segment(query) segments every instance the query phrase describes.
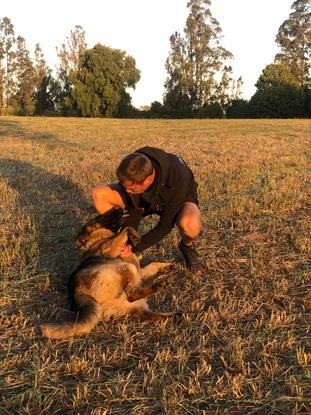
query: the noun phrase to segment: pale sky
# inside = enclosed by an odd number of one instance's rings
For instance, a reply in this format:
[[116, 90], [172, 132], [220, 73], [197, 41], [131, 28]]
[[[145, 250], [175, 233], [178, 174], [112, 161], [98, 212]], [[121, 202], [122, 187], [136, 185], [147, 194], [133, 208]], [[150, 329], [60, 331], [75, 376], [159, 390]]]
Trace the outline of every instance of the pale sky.
[[[61, 45], [75, 25], [81, 25], [86, 32], [86, 42], [91, 49], [98, 42], [110, 47], [123, 50], [136, 59], [136, 66], [141, 72], [141, 78], [132, 94], [132, 103], [137, 107], [150, 104], [154, 101], [162, 101], [166, 76], [165, 61], [170, 50], [169, 37], [174, 31], [183, 31], [189, 11], [186, 6], [188, 0], [56, 0], [48, 2], [37, 0], [2, 0], [0, 10], [0, 18], [9, 17], [14, 25], [16, 36], [20, 35], [25, 38], [28, 49], [33, 53], [35, 44], [40, 43], [49, 66], [54, 70], [58, 62], [55, 47]], [[265, 66], [273, 62], [278, 49], [275, 43], [275, 37], [281, 24], [290, 14], [293, 0], [212, 0], [212, 14], [218, 20], [223, 31], [222, 45], [235, 55], [232, 64], [235, 77], [243, 76], [243, 97], [249, 99], [256, 90], [254, 85]]]

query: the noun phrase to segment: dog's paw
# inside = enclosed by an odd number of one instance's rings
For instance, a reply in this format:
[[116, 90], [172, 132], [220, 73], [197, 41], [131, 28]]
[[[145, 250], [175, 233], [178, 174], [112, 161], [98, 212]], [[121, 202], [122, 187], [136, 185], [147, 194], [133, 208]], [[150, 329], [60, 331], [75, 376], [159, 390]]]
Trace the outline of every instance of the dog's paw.
[[171, 262], [166, 262], [164, 263], [157, 263], [157, 264], [159, 268], [159, 270], [162, 269], [169, 268], [173, 266], [175, 264]]
[[172, 279], [173, 279], [171, 275], [167, 275], [167, 276], [162, 277], [156, 281], [155, 286], [160, 289], [166, 288], [170, 286], [171, 286]]

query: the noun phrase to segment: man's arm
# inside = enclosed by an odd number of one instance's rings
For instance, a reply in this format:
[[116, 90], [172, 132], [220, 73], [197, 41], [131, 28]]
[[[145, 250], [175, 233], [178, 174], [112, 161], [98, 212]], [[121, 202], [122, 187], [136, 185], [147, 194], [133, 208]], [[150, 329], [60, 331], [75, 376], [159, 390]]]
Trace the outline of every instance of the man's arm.
[[178, 204], [178, 205], [171, 203], [165, 209], [157, 225], [147, 233], [141, 237], [141, 242], [132, 250], [135, 252], [141, 252], [160, 241], [171, 231], [175, 224], [175, 218], [182, 206], [182, 203]]

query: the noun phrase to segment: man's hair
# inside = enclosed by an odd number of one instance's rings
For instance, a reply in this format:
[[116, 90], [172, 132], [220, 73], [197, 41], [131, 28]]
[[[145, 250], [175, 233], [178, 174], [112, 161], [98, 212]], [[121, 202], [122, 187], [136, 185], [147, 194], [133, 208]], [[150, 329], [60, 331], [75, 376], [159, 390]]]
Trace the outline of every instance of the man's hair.
[[126, 179], [135, 183], [142, 183], [146, 178], [152, 174], [153, 170], [153, 165], [151, 161], [148, 157], [143, 154], [134, 152], [130, 154], [123, 159], [120, 163], [116, 170], [116, 174], [119, 181], [123, 183]]

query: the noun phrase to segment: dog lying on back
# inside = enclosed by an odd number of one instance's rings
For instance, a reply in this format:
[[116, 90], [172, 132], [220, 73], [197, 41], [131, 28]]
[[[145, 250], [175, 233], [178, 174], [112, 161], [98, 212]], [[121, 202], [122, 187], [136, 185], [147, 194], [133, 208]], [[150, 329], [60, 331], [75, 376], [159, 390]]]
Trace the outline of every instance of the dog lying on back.
[[113, 209], [103, 215], [99, 215], [85, 224], [76, 239], [76, 245], [83, 254], [81, 263], [69, 278], [68, 285], [69, 296], [72, 302], [72, 307], [78, 312], [76, 318], [68, 322], [42, 324], [41, 329], [44, 336], [54, 339], [62, 339], [67, 337], [84, 335], [90, 332], [97, 323], [103, 318], [108, 318], [112, 316], [124, 316], [130, 314], [136, 314], [142, 320], [152, 320], [156, 321], [166, 319], [174, 313], [157, 313], [150, 310], [147, 303], [147, 297], [155, 292], [160, 288], [167, 285], [167, 280], [163, 280], [143, 287], [142, 284], [144, 279], [154, 275], [160, 270], [171, 265], [170, 263], [162, 263], [154, 262], [141, 269], [138, 258], [135, 254], [127, 258], [120, 258], [120, 250], [126, 243], [137, 244], [140, 238], [136, 230], [130, 227], [122, 227], [122, 209]]

